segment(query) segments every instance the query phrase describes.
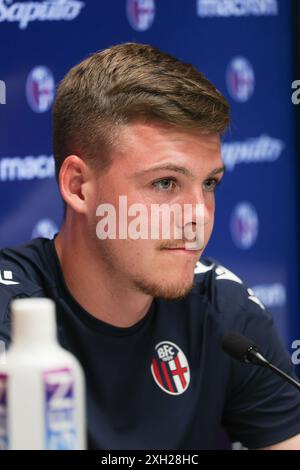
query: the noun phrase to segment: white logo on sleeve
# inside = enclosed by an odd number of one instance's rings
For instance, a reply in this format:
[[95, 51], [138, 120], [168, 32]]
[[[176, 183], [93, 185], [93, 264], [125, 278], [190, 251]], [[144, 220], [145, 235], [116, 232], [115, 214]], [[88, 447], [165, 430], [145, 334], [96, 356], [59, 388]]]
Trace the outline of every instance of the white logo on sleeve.
[[249, 295], [248, 299], [254, 302], [260, 306], [262, 310], [265, 310], [265, 306], [264, 305], [260, 300], [255, 294], [251, 288], [248, 288], [247, 291]]
[[243, 283], [241, 279], [239, 278], [233, 273], [229, 270], [222, 266], [218, 266], [215, 270], [216, 274], [217, 274], [216, 279], [219, 280], [230, 280], [237, 283], [241, 284]]
[[215, 265], [214, 263], [208, 266], [207, 266], [199, 261], [197, 261], [194, 271], [195, 274], [205, 273], [211, 270], [212, 270]]
[[6, 270], [2, 270], [4, 271], [0, 271], [0, 284], [9, 285], [14, 285], [19, 284], [21, 283], [11, 280], [13, 279], [13, 275], [12, 271]]

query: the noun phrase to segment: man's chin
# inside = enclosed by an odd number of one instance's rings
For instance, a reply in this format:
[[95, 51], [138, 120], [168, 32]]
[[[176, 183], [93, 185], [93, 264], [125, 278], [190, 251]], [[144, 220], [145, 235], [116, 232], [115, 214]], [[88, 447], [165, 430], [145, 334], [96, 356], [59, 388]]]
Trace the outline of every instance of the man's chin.
[[163, 299], [170, 300], [180, 299], [185, 297], [189, 294], [192, 289], [194, 285], [193, 279], [192, 281], [183, 283], [181, 282], [172, 283], [168, 282], [153, 283], [139, 280], [135, 284], [139, 291], [144, 293], [153, 297], [158, 297]]

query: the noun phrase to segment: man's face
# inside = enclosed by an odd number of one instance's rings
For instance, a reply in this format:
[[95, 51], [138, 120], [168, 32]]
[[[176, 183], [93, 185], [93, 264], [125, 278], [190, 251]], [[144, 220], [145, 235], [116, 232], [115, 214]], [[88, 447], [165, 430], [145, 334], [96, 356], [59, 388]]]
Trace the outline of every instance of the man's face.
[[[116, 239], [100, 239], [95, 236], [95, 255], [105, 262], [109, 272], [119, 277], [128, 287], [155, 297], [176, 298], [186, 295], [193, 286], [194, 268], [211, 235], [214, 219], [215, 200], [214, 189], [223, 174], [220, 139], [217, 134], [204, 134], [179, 130], [163, 125], [157, 124], [134, 123], [120, 129], [120, 144], [112, 156], [112, 165], [107, 173], [95, 176], [95, 205], [89, 209], [95, 214], [95, 229], [102, 217], [96, 216], [96, 206], [109, 203], [116, 209], [117, 221]], [[203, 242], [198, 249], [178, 249], [186, 247], [186, 230], [196, 227], [196, 210], [192, 210], [187, 220], [171, 217], [170, 239], [162, 238], [162, 220], [159, 221], [160, 230], [159, 239], [151, 238], [151, 208], [162, 204], [170, 205], [177, 204], [183, 209], [185, 203], [194, 208], [201, 203], [204, 211], [202, 222]], [[146, 239], [133, 239], [127, 234], [127, 239], [119, 239], [119, 223], [128, 224], [137, 218], [137, 213], [127, 216], [127, 220], [119, 220], [119, 196], [126, 196], [127, 208], [136, 203], [142, 204], [147, 212], [148, 226]], [[176, 240], [174, 226], [177, 230]]]

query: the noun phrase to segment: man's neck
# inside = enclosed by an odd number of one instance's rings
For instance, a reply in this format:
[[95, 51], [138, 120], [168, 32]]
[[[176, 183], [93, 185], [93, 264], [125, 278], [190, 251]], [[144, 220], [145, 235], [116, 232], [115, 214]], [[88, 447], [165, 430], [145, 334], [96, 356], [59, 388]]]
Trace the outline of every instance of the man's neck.
[[71, 294], [82, 307], [90, 314], [102, 321], [118, 327], [128, 327], [132, 326], [142, 319], [148, 311], [153, 300], [151, 296], [129, 289], [118, 280], [109, 275], [105, 269], [105, 266], [100, 263], [90, 251], [83, 238], [71, 236], [71, 233], [63, 227], [60, 232], [56, 237], [54, 241], [56, 250], [65, 282]]

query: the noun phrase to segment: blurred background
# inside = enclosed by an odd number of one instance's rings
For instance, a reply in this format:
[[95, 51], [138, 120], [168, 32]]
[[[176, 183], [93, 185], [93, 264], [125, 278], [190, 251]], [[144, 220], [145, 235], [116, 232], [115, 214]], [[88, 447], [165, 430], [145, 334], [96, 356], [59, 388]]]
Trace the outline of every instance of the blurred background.
[[50, 1], [0, 0], [0, 247], [17, 245], [37, 236], [52, 237], [60, 228], [63, 208], [55, 179], [51, 143], [51, 112], [56, 86], [71, 67], [93, 52], [121, 42], [132, 41], [152, 44], [194, 65], [213, 81], [230, 102], [232, 113], [232, 124], [224, 139], [222, 156], [228, 171], [216, 194], [216, 219], [214, 233], [205, 252], [242, 278], [272, 313], [284, 343], [292, 353], [291, 343], [300, 337], [299, 302], [299, 236], [298, 219], [299, 215], [297, 145], [298, 139], [296, 122], [299, 111], [297, 89], [300, 85], [299, 50], [299, 0], [182, 0], [54, 0]]

